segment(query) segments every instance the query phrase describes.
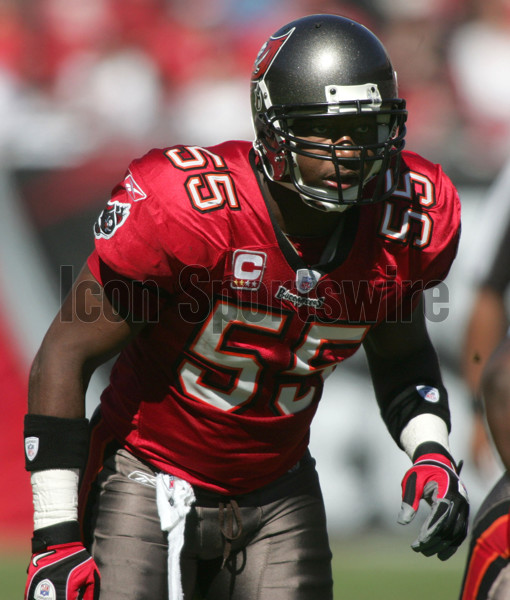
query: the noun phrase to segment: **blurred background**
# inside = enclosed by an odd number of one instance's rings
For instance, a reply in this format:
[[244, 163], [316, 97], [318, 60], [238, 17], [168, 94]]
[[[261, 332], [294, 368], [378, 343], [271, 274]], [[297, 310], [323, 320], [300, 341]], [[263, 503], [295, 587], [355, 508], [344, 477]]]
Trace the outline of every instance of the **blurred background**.
[[[502, 470], [496, 459], [476, 468], [470, 458], [471, 398], [460, 372], [460, 356], [477, 273], [485, 264], [484, 246], [491, 237], [481, 223], [500, 220], [486, 202], [489, 187], [510, 156], [510, 0], [27, 0], [0, 0], [0, 294], [0, 401], [3, 429], [0, 441], [3, 481], [0, 503], [0, 545], [18, 544], [27, 552], [32, 525], [29, 480], [23, 469], [22, 419], [26, 409], [27, 374], [32, 359], [53, 316], [93, 245], [92, 224], [131, 160], [151, 148], [179, 143], [206, 146], [229, 139], [253, 139], [249, 102], [249, 77], [256, 54], [267, 37], [289, 20], [312, 13], [329, 12], [357, 19], [372, 29], [386, 45], [398, 74], [401, 96], [407, 98], [409, 111], [407, 147], [442, 165], [459, 189], [463, 205], [463, 236], [458, 258], [444, 286], [428, 294], [428, 316], [431, 335], [438, 349], [450, 395], [453, 416], [452, 449], [457, 459], [465, 458], [464, 477], [475, 510]], [[394, 445], [380, 420], [362, 352], [333, 374], [312, 431], [312, 449], [318, 460], [332, 534], [337, 538], [372, 533], [404, 535], [403, 546], [411, 542], [412, 534], [395, 524], [400, 502], [400, 481], [409, 461]], [[88, 411], [92, 410], [107, 375], [105, 368], [93, 379], [88, 396]]]

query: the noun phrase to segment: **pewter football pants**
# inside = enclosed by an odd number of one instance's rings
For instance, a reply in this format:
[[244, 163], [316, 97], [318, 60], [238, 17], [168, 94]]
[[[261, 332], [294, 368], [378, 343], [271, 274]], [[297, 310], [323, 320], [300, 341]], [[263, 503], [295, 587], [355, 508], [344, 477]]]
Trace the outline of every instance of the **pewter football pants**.
[[[259, 492], [228, 499], [196, 489], [197, 501], [187, 517], [181, 561], [181, 572], [185, 600], [332, 600], [331, 558], [323, 503], [313, 459], [307, 456], [292, 471]], [[161, 531], [157, 510], [154, 472], [149, 467], [124, 450], [119, 450], [107, 460], [100, 474], [93, 501], [92, 519], [87, 525], [93, 537], [92, 552], [101, 573], [101, 600], [167, 600], [167, 549], [166, 534]]]

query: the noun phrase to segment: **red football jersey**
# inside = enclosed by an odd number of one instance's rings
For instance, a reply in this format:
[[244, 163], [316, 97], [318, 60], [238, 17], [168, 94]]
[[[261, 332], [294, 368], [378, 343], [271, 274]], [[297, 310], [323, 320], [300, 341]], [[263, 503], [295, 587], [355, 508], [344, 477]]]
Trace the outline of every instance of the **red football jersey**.
[[298, 255], [273, 220], [255, 175], [255, 159], [250, 143], [234, 141], [209, 148], [179, 146], [154, 150], [131, 164], [123, 182], [118, 185], [95, 226], [96, 248], [88, 262], [94, 276], [105, 286], [116, 274], [147, 284], [159, 297], [158, 314], [123, 351], [113, 367], [110, 385], [101, 396], [102, 415], [118, 440], [141, 458], [196, 485], [227, 494], [247, 493], [277, 478], [297, 462], [307, 447], [310, 427], [325, 380], [339, 362], [354, 354], [373, 325], [410, 307], [421, 290], [445, 278], [456, 252], [460, 228], [460, 209], [457, 193], [441, 168], [412, 153], [404, 152], [401, 180], [389, 201], [348, 210], [346, 236], [351, 238], [346, 251], [334, 253], [326, 265], [309, 267]]

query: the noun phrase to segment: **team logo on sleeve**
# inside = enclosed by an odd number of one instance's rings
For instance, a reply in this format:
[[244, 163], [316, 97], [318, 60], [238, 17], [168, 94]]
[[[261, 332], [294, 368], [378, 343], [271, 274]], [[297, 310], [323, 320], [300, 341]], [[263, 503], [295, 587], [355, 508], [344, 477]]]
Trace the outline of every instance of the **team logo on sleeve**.
[[130, 204], [117, 201], [111, 201], [101, 213], [94, 226], [94, 234], [97, 239], [102, 238], [108, 239], [112, 237], [117, 229], [123, 225], [130, 213]]
[[233, 278], [230, 285], [234, 289], [243, 289], [255, 291], [260, 287], [266, 263], [267, 256], [264, 252], [253, 251], [235, 250], [233, 257]]

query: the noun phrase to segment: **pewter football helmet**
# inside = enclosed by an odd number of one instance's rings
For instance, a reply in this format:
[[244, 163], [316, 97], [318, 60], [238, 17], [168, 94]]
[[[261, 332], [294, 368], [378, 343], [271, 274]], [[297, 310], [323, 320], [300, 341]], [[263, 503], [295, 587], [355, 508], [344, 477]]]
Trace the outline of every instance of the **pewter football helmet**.
[[[312, 15], [294, 21], [279, 29], [262, 47], [255, 62], [251, 80], [251, 107], [256, 138], [253, 144], [261, 159], [265, 175], [271, 180], [295, 187], [305, 202], [322, 210], [344, 210], [348, 205], [372, 203], [389, 197], [397, 185], [400, 154], [404, 146], [406, 113], [404, 100], [398, 97], [396, 75], [384, 46], [372, 32], [357, 22], [336, 15]], [[300, 132], [313, 129], [314, 122], [323, 127], [330, 119], [347, 120], [359, 115], [373, 118], [373, 137], [362, 144], [348, 147], [350, 156], [346, 157], [345, 144], [311, 142], [300, 136]], [[333, 162], [338, 185], [335, 189], [308, 185], [303, 181], [296, 159], [298, 154]], [[350, 182], [342, 188], [342, 172], [349, 172]], [[353, 182], [352, 173], [358, 174]], [[392, 176], [385, 177], [388, 170]]]

